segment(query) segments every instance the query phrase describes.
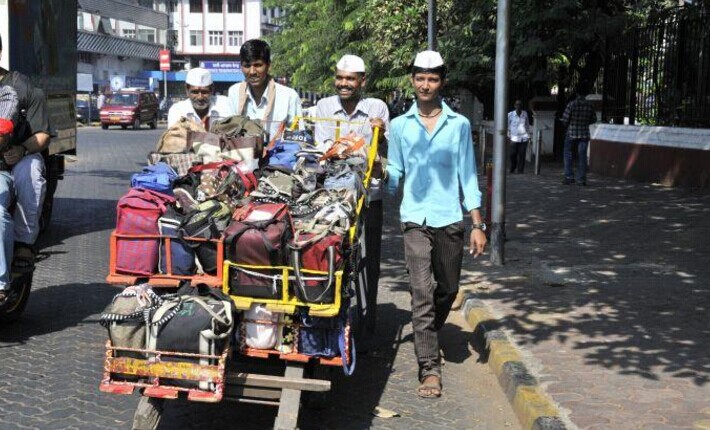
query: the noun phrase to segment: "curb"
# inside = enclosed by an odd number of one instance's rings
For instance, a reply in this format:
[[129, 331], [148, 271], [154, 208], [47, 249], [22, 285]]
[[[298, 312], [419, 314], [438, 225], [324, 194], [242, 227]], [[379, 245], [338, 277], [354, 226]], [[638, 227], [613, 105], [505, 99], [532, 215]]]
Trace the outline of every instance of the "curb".
[[465, 295], [461, 308], [463, 316], [474, 332], [474, 341], [476, 345], [483, 354], [509, 400], [518, 419], [524, 430], [570, 430], [563, 421], [558, 408], [539, 385], [537, 380], [527, 368], [523, 361], [522, 354], [501, 329], [503, 323], [491, 313], [487, 305], [470, 292]]

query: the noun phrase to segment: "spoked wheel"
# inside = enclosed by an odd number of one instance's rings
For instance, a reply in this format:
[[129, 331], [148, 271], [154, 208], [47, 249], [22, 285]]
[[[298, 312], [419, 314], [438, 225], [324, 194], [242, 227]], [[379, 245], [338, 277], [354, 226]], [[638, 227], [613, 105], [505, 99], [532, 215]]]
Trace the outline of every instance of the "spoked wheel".
[[26, 306], [30, 294], [33, 277], [33, 273], [29, 273], [25, 274], [19, 275], [13, 278], [9, 294], [6, 300], [0, 304], [0, 323], [11, 323], [17, 321], [20, 317]]
[[159, 425], [164, 405], [165, 400], [157, 398], [142, 396], [140, 399], [135, 412], [132, 429], [135, 430], [155, 430]]

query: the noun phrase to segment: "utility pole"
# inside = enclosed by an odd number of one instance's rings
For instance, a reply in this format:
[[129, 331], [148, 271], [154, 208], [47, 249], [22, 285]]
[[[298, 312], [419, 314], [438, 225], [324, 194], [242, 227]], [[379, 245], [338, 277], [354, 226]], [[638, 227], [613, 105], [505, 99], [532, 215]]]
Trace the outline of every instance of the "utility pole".
[[509, 19], [510, 15], [510, 0], [498, 0], [497, 11], [496, 51], [495, 70], [494, 136], [493, 159], [493, 172], [491, 244], [491, 262], [496, 265], [504, 265], [504, 258], [505, 225], [506, 161], [507, 113], [508, 85], [508, 71], [510, 27]]
[[436, 34], [437, 34], [436, 23], [436, 14], [437, 0], [428, 0], [428, 50], [436, 51], [437, 47]]

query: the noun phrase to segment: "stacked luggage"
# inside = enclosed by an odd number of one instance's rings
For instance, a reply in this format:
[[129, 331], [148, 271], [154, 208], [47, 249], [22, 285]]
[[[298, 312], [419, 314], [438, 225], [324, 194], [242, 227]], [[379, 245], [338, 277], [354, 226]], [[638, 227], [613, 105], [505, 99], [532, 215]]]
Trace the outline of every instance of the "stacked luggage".
[[[300, 129], [298, 122], [267, 144], [260, 123], [236, 116], [214, 123], [209, 133], [190, 121], [181, 121], [162, 135], [144, 170], [132, 176], [131, 189], [118, 201], [116, 230], [112, 233], [109, 284], [140, 285], [123, 291], [106, 310], [103, 320], [109, 331], [111, 358], [125, 357], [166, 362], [190, 360], [205, 366], [225, 367], [220, 363], [233, 343], [241, 356], [270, 357], [299, 361], [315, 358], [322, 364], [341, 366], [350, 374], [354, 366], [354, 346], [350, 333], [349, 312], [350, 282], [357, 282], [359, 263], [358, 238], [371, 167], [376, 153], [376, 136], [369, 148], [364, 139], [352, 133], [323, 142], [314, 142], [312, 130]], [[216, 390], [221, 397], [221, 380], [199, 378], [184, 389]], [[115, 366], [106, 370], [105, 378], [131, 384], [131, 375], [120, 374]], [[161, 382], [174, 388], [186, 384], [164, 369]]]

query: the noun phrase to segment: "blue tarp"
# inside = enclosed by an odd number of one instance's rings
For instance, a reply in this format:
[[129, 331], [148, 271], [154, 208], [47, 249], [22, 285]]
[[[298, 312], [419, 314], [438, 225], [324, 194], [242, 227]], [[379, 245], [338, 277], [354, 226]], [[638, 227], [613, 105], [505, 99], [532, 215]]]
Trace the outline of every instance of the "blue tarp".
[[[233, 83], [240, 82], [245, 80], [243, 73], [239, 72], [237, 73], [212, 73], [213, 81], [218, 82], [229, 82]], [[180, 72], [167, 72], [167, 81], [184, 82], [187, 73], [185, 70]], [[144, 71], [139, 73], [139, 77], [144, 78], [154, 78], [160, 81], [163, 81], [163, 71]]]

